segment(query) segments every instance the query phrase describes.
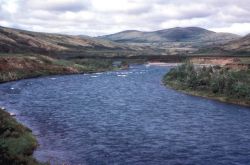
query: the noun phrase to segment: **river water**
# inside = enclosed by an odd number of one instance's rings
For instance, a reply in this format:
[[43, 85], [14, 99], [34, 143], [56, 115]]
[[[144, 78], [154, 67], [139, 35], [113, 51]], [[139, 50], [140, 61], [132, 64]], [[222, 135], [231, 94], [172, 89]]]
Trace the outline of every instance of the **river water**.
[[66, 163], [74, 165], [166, 165], [182, 164], [212, 165], [250, 164], [250, 109], [245, 107], [223, 103], [202, 98], [186, 95], [164, 87], [161, 83], [162, 76], [171, 68], [167, 67], [137, 65], [127, 70], [84, 75], [57, 76], [25, 80], [7, 83], [0, 85], [0, 103], [10, 111], [16, 113], [18, 120], [30, 127], [38, 138], [40, 145], [34, 155], [38, 160], [49, 161], [53, 164], [60, 163]]

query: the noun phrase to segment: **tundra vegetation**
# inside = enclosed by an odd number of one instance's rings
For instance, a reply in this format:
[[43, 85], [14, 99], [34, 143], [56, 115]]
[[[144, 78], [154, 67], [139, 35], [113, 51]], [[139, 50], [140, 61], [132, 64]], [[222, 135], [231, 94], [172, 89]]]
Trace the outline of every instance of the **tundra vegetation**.
[[27, 78], [45, 76], [51, 75], [70, 74], [86, 73], [101, 72], [109, 70], [113, 70], [123, 68], [125, 68], [127, 65], [126, 61], [121, 62], [119, 65], [113, 65], [114, 60], [108, 59], [75, 59], [69, 60], [52, 58], [47, 56], [39, 55], [26, 55], [18, 54], [16, 55], [8, 55], [0, 56], [0, 83]]
[[175, 89], [194, 95], [212, 98], [222, 101], [227, 102], [250, 106], [250, 69], [241, 70], [233, 69], [217, 66], [202, 67], [196, 66], [191, 63], [187, 62], [187, 63], [172, 69], [164, 76], [163, 80], [164, 84]]

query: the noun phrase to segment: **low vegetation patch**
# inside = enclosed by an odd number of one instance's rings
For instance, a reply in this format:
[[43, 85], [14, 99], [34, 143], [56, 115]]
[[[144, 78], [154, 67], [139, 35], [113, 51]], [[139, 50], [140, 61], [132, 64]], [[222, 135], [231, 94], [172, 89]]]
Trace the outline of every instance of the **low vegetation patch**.
[[24, 126], [20, 124], [6, 112], [4, 110], [0, 109], [0, 164], [3, 165], [38, 165], [39, 163], [32, 156], [33, 151], [35, 150], [38, 144], [35, 138], [32, 134], [31, 130]]
[[227, 102], [230, 102], [250, 106], [250, 70], [235, 70], [218, 66], [200, 67], [194, 65], [190, 63], [186, 63], [178, 67], [172, 69], [164, 76], [163, 80], [164, 84], [169, 86], [175, 89], [179, 90], [195, 95], [213, 98], [216, 99]]
[[84, 72], [98, 72], [102, 71], [113, 70], [114, 68], [113, 64], [113, 60], [105, 59], [76, 59], [72, 61], [76, 64], [76, 66], [80, 67], [80, 70]]

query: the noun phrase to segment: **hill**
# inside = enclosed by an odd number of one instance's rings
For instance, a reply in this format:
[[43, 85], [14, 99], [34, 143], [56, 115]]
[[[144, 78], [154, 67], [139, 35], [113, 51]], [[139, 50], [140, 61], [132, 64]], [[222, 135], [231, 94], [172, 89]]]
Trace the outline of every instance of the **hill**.
[[242, 52], [250, 53], [250, 34], [246, 35], [246, 36], [234, 41], [229, 42], [223, 45], [222, 44], [222, 49], [226, 50], [227, 51], [240, 52], [244, 53]]
[[41, 33], [15, 29], [10, 28], [0, 27], [0, 52], [5, 53], [28, 53], [51, 54], [84, 54], [85, 51], [104, 51], [108, 50], [111, 51], [120, 50], [118, 51], [127, 50], [135, 50], [135, 48], [128, 46], [124, 44], [118, 44], [110, 41], [83, 36], [64, 35], [60, 34]]
[[229, 42], [217, 45], [212, 45], [205, 47], [201, 48], [200, 50], [196, 52], [196, 54], [203, 55], [227, 55], [240, 56], [238, 55], [245, 56], [249, 56], [250, 54], [250, 34], [249, 34], [245, 36], [237, 39], [235, 40], [229, 41]]
[[[49, 55], [55, 58], [65, 58], [92, 57], [121, 57], [163, 55], [186, 55], [195, 53], [202, 48], [202, 52], [205, 46], [207, 52], [211, 52], [210, 46], [220, 50], [222, 49], [229, 50], [233, 48], [237, 49], [236, 43], [241, 44], [241, 39], [236, 35], [228, 33], [218, 33], [197, 27], [192, 27], [180, 28], [180, 27], [156, 31], [150, 32], [145, 32], [133, 30], [124, 31], [119, 33], [99, 37], [95, 38], [87, 36], [79, 35], [80, 36], [45, 33], [34, 32], [3, 27], [0, 27], [0, 53], [7, 53], [11, 54], [16, 53], [34, 53], [38, 54]], [[243, 50], [248, 44], [244, 42], [245, 46], [240, 46]], [[225, 45], [224, 47], [219, 49], [217, 45]], [[229, 42], [229, 46], [225, 46]], [[247, 38], [244, 39], [247, 42]]]
[[98, 38], [105, 39], [117, 42], [124, 43], [161, 43], [167, 42], [168, 43], [174, 43], [178, 42], [180, 43], [184, 42], [189, 43], [192, 45], [199, 45], [197, 44], [205, 45], [212, 44], [225, 43], [232, 40], [239, 38], [239, 36], [234, 34], [226, 33], [218, 33], [201, 28], [197, 27], [187, 27], [185, 28], [177, 27], [175, 28], [155, 31], [149, 32], [145, 32], [133, 30], [125, 31], [109, 35], [103, 36], [98, 37]]

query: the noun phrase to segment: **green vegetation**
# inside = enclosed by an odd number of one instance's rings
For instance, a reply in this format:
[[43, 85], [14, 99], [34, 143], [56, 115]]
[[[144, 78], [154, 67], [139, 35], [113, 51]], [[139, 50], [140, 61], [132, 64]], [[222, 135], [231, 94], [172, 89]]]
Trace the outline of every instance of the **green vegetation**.
[[240, 62], [240, 64], [249, 64], [250, 66], [250, 57], [246, 57], [248, 58], [239, 58]]
[[82, 70], [80, 71], [87, 72], [99, 72], [104, 71], [111, 70], [115, 69], [113, 65], [113, 60], [107, 59], [77, 59], [72, 61]]
[[32, 134], [31, 130], [20, 124], [14, 119], [6, 112], [1, 109], [0, 110], [0, 164], [5, 165], [36, 165], [40, 164], [32, 157], [33, 150], [34, 151], [38, 144], [35, 138]]
[[223, 68], [219, 66], [209, 67], [201, 67], [195, 66], [191, 63], [187, 63], [172, 69], [164, 76], [163, 80], [164, 84], [169, 86], [175, 89], [183, 91], [190, 94], [217, 99], [217, 100], [239, 104], [244, 105], [250, 105], [250, 70], [234, 70], [226, 68]]

